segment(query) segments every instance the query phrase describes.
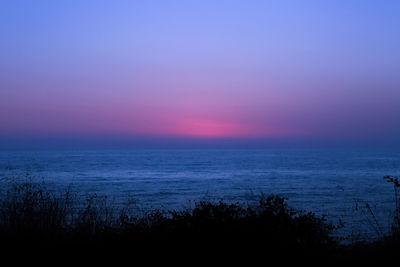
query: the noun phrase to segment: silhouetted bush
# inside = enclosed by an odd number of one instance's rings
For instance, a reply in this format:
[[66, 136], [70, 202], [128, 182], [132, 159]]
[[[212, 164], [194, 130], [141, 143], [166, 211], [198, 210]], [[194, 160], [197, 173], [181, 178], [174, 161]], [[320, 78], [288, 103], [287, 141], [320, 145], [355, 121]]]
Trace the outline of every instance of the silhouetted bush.
[[400, 198], [398, 190], [399, 192], [400, 185], [399, 178], [396, 177], [386, 176], [384, 178], [388, 183], [392, 183], [393, 184], [394, 194], [394, 212], [392, 228], [392, 235], [397, 237], [400, 236]]
[[281, 260], [317, 259], [324, 258], [332, 262], [356, 260], [368, 262], [374, 260], [392, 258], [400, 247], [399, 197], [397, 191], [400, 186], [397, 178], [385, 177], [389, 182], [393, 183], [395, 191], [395, 213], [392, 233], [377, 240], [343, 246], [331, 234], [337, 227], [327, 223], [326, 218], [317, 216], [313, 213], [294, 209], [287, 205], [286, 199], [275, 195], [260, 195], [258, 201], [247, 203], [229, 203], [222, 200], [217, 202], [205, 201], [195, 202], [193, 207], [180, 210], [165, 211], [154, 209], [139, 212], [135, 207], [115, 205], [105, 197], [100, 197], [94, 194], [82, 197], [68, 189], [61, 191], [52, 190], [44, 183], [28, 178], [22, 181], [9, 183], [7, 188], [1, 191], [0, 204], [0, 244], [10, 250], [66, 252], [99, 251], [110, 253], [123, 251], [135, 256], [152, 255], [175, 257], [189, 256], [193, 258], [205, 258], [216, 257], [233, 260], [239, 257], [250, 259], [263, 259], [267, 261], [273, 258]]
[[298, 211], [289, 207], [284, 198], [277, 196], [261, 196], [258, 202], [250, 203], [233, 203], [205, 201], [196, 202], [194, 207], [176, 211], [150, 210], [139, 216], [128, 207], [117, 208], [105, 198], [92, 195], [82, 199], [68, 189], [62, 192], [51, 191], [44, 183], [28, 179], [23, 182], [11, 183], [9, 188], [4, 191], [0, 199], [0, 237], [3, 245], [22, 244], [49, 249], [54, 246], [74, 247], [84, 245], [99, 248], [133, 248], [137, 251], [144, 248], [185, 251], [192, 253], [204, 249], [215, 251], [221, 250], [242, 251], [252, 249], [253, 251], [262, 250], [267, 253], [289, 250], [299, 253], [309, 251], [327, 251], [335, 247], [336, 240], [329, 235], [334, 227], [326, 223], [325, 218], [316, 216], [311, 212]]

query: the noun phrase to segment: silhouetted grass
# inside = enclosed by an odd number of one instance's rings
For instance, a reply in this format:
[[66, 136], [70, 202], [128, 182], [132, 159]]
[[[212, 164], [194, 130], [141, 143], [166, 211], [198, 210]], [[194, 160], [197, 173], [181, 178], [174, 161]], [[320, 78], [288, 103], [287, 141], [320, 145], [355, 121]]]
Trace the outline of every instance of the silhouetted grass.
[[325, 217], [318, 217], [313, 213], [294, 209], [288, 206], [286, 199], [275, 195], [260, 195], [258, 201], [250, 203], [234, 203], [206, 201], [195, 202], [194, 207], [180, 210], [164, 211], [153, 209], [139, 214], [131, 206], [117, 207], [105, 198], [92, 195], [82, 198], [68, 189], [58, 192], [49, 189], [45, 183], [29, 179], [13, 183], [6, 189], [2, 191], [0, 202], [0, 244], [9, 250], [26, 251], [52, 251], [73, 253], [85, 251], [129, 252], [133, 257], [140, 257], [144, 255], [167, 255], [171, 257], [226, 257], [231, 260], [237, 257], [247, 257], [266, 260], [278, 257], [281, 261], [307, 258], [311, 259], [350, 260], [367, 260], [393, 256], [399, 247], [399, 206], [397, 190], [400, 185], [396, 178], [386, 177], [388, 181], [395, 185], [396, 207], [392, 234], [373, 241], [342, 246], [331, 234], [337, 227], [327, 223]]

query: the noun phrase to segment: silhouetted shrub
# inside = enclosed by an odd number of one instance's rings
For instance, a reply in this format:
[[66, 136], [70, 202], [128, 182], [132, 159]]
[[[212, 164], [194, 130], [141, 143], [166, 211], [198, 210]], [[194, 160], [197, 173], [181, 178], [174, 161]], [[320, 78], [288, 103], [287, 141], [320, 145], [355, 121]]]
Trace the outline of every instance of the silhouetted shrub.
[[393, 184], [394, 194], [394, 212], [392, 228], [392, 235], [399, 236], [400, 236], [400, 200], [399, 191], [398, 193], [400, 186], [399, 178], [396, 177], [386, 176], [384, 178], [388, 183], [392, 183]]
[[260, 195], [258, 201], [247, 203], [230, 203], [223, 201], [206, 201], [194, 202], [194, 207], [177, 210], [165, 211], [153, 209], [138, 213], [134, 207], [126, 206], [121, 207], [115, 205], [105, 197], [100, 197], [95, 194], [82, 197], [68, 189], [58, 191], [50, 188], [44, 183], [29, 178], [9, 183], [7, 188], [1, 191], [0, 202], [0, 244], [8, 249], [18, 250], [63, 252], [72, 251], [79, 253], [91, 251], [113, 253], [122, 251], [136, 256], [163, 255], [167, 257], [178, 257], [189, 256], [194, 259], [215, 257], [232, 260], [241, 257], [268, 261], [272, 259], [284, 260], [317, 259], [324, 258], [334, 262], [351, 260], [369, 262], [394, 258], [400, 245], [399, 196], [397, 191], [400, 186], [398, 178], [384, 177], [388, 182], [393, 183], [395, 195], [395, 215], [391, 234], [376, 240], [343, 246], [331, 234], [337, 227], [327, 223], [325, 216], [318, 217], [313, 213], [291, 208], [287, 203], [287, 199], [274, 195]]
[[251, 204], [203, 201], [195, 203], [194, 207], [175, 211], [151, 210], [139, 216], [126, 207], [118, 208], [105, 198], [92, 195], [82, 199], [68, 189], [58, 193], [49, 189], [45, 183], [28, 179], [22, 182], [11, 183], [9, 188], [2, 193], [0, 200], [0, 238], [4, 245], [15, 243], [20, 247], [21, 243], [49, 249], [54, 246], [73, 247], [84, 246], [113, 249], [130, 248], [138, 253], [146, 248], [161, 251], [186, 251], [186, 253], [198, 253], [202, 250], [219, 251], [223, 250], [238, 251], [257, 251], [270, 254], [288, 250], [298, 253], [321, 251], [328, 251], [334, 248], [336, 240], [329, 235], [334, 227], [326, 223], [325, 217], [317, 217], [313, 213], [295, 210], [289, 207], [284, 198], [277, 196], [260, 196], [259, 201]]

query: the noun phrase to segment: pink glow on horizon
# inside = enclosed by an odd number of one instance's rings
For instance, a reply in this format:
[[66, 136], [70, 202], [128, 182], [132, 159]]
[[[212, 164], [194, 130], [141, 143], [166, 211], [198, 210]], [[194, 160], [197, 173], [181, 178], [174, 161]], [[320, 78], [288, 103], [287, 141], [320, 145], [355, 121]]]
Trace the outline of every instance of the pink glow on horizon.
[[4, 37], [0, 45], [0, 142], [10, 137], [75, 138], [148, 138], [243, 139], [289, 139], [382, 140], [390, 138], [400, 143], [400, 80], [399, 75], [400, 45], [399, 1], [383, 1], [379, 4], [363, 3], [344, 1], [323, 1], [289, 5], [279, 1], [261, 1], [250, 4], [246, 1], [186, 1], [164, 4], [150, 1], [105, 1], [94, 6], [90, 1], [28, 1], [24, 4], [8, 1], [0, 11], [0, 34]]
[[176, 127], [173, 129], [171, 129], [171, 134], [186, 136], [197, 137], [240, 137], [245, 136], [246, 130], [244, 126], [238, 124], [221, 121], [214, 120], [200, 119], [187, 119], [185, 120], [181, 120], [176, 122]]

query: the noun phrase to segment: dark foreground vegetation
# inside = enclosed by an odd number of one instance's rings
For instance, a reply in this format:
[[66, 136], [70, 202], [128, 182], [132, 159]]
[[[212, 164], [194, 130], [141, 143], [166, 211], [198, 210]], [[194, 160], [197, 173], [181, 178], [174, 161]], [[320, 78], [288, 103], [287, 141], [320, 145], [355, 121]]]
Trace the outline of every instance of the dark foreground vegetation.
[[283, 262], [304, 260], [319, 261], [323, 264], [345, 261], [380, 262], [397, 258], [400, 247], [400, 227], [398, 195], [397, 191], [400, 185], [396, 178], [386, 177], [394, 185], [396, 201], [396, 210], [391, 234], [380, 239], [368, 242], [346, 245], [341, 244], [339, 240], [331, 235], [337, 227], [326, 222], [325, 217], [319, 217], [310, 212], [296, 210], [288, 206], [284, 198], [277, 196], [260, 196], [258, 201], [250, 203], [233, 203], [205, 201], [195, 203], [193, 207], [177, 211], [143, 210], [129, 206], [117, 208], [104, 198], [93, 195], [83, 199], [69, 190], [57, 192], [48, 189], [44, 183], [38, 183], [30, 179], [23, 182], [11, 182], [10, 187], [2, 191], [0, 202], [0, 243], [2, 256], [6, 256], [10, 253], [41, 255], [45, 258], [56, 255], [66, 258], [77, 255], [94, 257], [98, 259], [104, 256], [124, 255], [133, 259], [146, 258], [148, 263], [154, 260], [189, 259], [191, 264], [201, 260], [221, 260], [227, 262], [261, 260], [268, 263], [273, 259]]

